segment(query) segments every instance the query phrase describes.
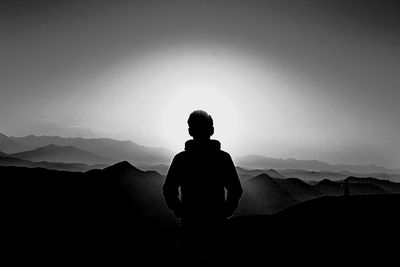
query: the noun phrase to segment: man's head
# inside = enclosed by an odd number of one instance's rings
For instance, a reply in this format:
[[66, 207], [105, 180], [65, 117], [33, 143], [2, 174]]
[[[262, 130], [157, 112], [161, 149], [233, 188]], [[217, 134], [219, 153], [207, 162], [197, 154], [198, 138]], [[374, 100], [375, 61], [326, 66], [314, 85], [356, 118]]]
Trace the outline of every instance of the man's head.
[[196, 140], [205, 140], [210, 139], [214, 132], [213, 121], [212, 117], [206, 112], [201, 110], [196, 110], [190, 114], [188, 121], [189, 130], [189, 134]]

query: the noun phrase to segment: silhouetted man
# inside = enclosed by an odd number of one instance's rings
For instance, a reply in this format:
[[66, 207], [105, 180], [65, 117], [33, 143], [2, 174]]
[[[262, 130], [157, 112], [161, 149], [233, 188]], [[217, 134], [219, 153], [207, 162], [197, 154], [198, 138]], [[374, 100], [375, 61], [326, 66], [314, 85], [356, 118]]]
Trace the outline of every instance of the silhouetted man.
[[231, 216], [236, 209], [243, 191], [233, 162], [229, 154], [221, 150], [219, 141], [210, 139], [214, 132], [212, 117], [205, 112], [198, 110], [190, 114], [188, 121], [189, 133], [193, 138], [185, 143], [185, 151], [178, 153], [174, 158], [169, 169], [163, 188], [164, 197], [167, 205], [181, 221], [183, 255], [188, 264], [198, 263], [205, 259], [209, 262], [214, 262], [218, 260], [222, 260], [226, 251], [226, 219]]

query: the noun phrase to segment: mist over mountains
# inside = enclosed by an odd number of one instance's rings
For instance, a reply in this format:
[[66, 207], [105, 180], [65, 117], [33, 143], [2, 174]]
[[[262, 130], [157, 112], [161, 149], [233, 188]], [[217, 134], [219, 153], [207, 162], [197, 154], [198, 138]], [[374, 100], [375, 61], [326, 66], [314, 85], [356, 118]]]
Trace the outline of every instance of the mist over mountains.
[[[120, 161], [127, 160], [135, 164], [169, 164], [172, 157], [172, 153], [165, 149], [148, 147], [139, 145], [131, 141], [121, 141], [108, 138], [67, 138], [56, 136], [37, 136], [31, 135], [23, 137], [11, 137], [1, 134], [0, 139], [0, 151], [9, 154], [26, 159], [53, 161], [63, 161], [63, 153], [67, 162], [72, 162], [92, 164], [111, 164]], [[75, 154], [77, 160], [73, 160]], [[69, 153], [70, 157], [66, 158]]]
[[73, 146], [60, 146], [51, 144], [46, 146], [37, 148], [33, 150], [12, 154], [8, 156], [37, 162], [40, 161], [54, 162], [75, 163], [82, 163], [91, 165], [98, 164], [110, 164], [118, 162], [112, 159], [96, 155], [96, 154], [79, 149]]
[[400, 169], [388, 169], [380, 166], [372, 165], [361, 165], [339, 164], [331, 164], [324, 162], [316, 160], [299, 160], [291, 158], [285, 159], [278, 159], [257, 155], [249, 155], [241, 157], [237, 157], [235, 161], [237, 165], [246, 167], [254, 169], [265, 169], [269, 168], [278, 169], [298, 169], [314, 171], [328, 171], [337, 172], [344, 171], [360, 173], [400, 173]]
[[[362, 177], [371, 177], [377, 179], [385, 180], [389, 180], [395, 182], [400, 182], [400, 174], [394, 173], [361, 173], [345, 171], [340, 171], [336, 172], [332, 171], [314, 171], [298, 169], [257, 169], [245, 168], [240, 166], [236, 166], [236, 170], [242, 183], [245, 182], [256, 176], [261, 174], [265, 174], [273, 178], [283, 179], [287, 180], [294, 179], [299, 179], [311, 183], [320, 181], [325, 180], [340, 181], [345, 179], [351, 176]], [[155, 170], [161, 174], [166, 175], [168, 171], [169, 166], [164, 164], [160, 164], [156, 165], [150, 165], [138, 166], [145, 170]]]
[[[163, 148], [148, 147], [140, 145], [128, 140], [122, 141], [109, 138], [68, 138], [56, 136], [38, 136], [30, 135], [23, 137], [6, 136], [0, 133], [0, 151], [14, 157], [34, 161], [61, 162], [81, 163], [90, 165], [97, 164], [111, 164], [121, 161], [126, 160], [137, 166], [147, 169], [153, 169], [165, 174], [172, 159], [173, 153]], [[316, 160], [279, 159], [256, 155], [249, 155], [240, 157], [234, 157], [236, 165], [249, 169], [258, 169], [264, 172], [268, 169], [286, 170], [280, 173], [286, 177], [293, 177], [302, 178], [299, 170], [314, 171], [319, 172], [323, 171], [325, 173], [315, 173], [315, 175], [323, 175], [322, 179], [325, 178], [342, 178], [350, 175], [354, 173], [361, 174], [392, 174], [396, 176], [400, 179], [400, 169], [388, 169], [380, 166], [370, 165], [331, 164]], [[314, 180], [309, 178], [313, 173], [302, 174], [309, 180]], [[294, 172], [296, 176], [292, 175]], [[385, 177], [389, 179], [392, 177]]]
[[6, 155], [0, 155], [0, 166], [13, 166], [17, 167], [36, 168], [42, 168], [52, 170], [64, 171], [73, 172], [84, 172], [93, 169], [102, 169], [108, 166], [106, 165], [99, 164], [93, 165], [89, 165], [81, 163], [73, 163], [55, 162], [51, 162], [43, 161], [35, 162], [18, 158], [11, 157]]
[[[110, 197], [108, 190], [115, 189], [115, 200], [118, 199], [131, 207], [126, 207], [129, 213], [140, 217], [153, 218], [164, 221], [174, 219], [164, 204], [161, 189], [166, 176], [157, 172], [140, 170], [125, 160], [105, 168], [79, 172], [48, 170], [45, 165], [36, 167], [41, 168], [0, 167], [0, 172], [8, 185], [18, 190], [26, 186], [31, 189], [35, 188], [36, 194], [47, 188], [51, 191], [55, 189], [65, 191], [66, 199], [70, 198], [69, 193], [75, 195], [79, 194], [82, 198], [99, 198]], [[344, 180], [332, 181], [327, 179], [317, 182], [308, 182], [295, 178], [284, 178], [276, 171], [266, 170], [270, 173], [275, 173], [277, 178], [272, 177], [265, 173], [258, 174], [249, 179], [244, 172], [239, 174], [244, 191], [239, 207], [234, 215], [267, 214], [271, 214], [305, 201], [323, 196], [342, 196], [344, 192], [343, 184]], [[348, 182], [350, 194], [375, 194], [400, 193], [400, 183], [373, 178], [351, 177], [345, 178]], [[14, 196], [26, 197], [20, 192]], [[27, 184], [21, 184], [21, 178]], [[43, 195], [49, 194], [42, 191]], [[17, 180], [12, 177], [19, 177]], [[91, 194], [101, 194], [95, 196]]]
[[0, 150], [5, 153], [15, 153], [24, 151], [28, 150], [32, 148], [31, 146], [22, 144], [12, 140], [12, 139], [5, 135], [1, 133], [0, 134]]

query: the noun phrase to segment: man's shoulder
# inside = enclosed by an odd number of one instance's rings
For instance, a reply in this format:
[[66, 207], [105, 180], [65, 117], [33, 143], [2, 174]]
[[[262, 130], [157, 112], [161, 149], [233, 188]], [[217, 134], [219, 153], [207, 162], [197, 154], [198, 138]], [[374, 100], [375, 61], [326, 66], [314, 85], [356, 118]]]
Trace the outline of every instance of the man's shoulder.
[[219, 151], [218, 152], [218, 157], [222, 160], [226, 162], [230, 162], [232, 160], [230, 154], [228, 152], [221, 150]]
[[231, 157], [229, 153], [223, 150], [219, 150], [219, 154], [224, 157], [230, 158]]
[[174, 157], [173, 161], [178, 161], [182, 160], [185, 156], [186, 152], [184, 151], [180, 151], [182, 152], [177, 153]]
[[[182, 151], [178, 153], [174, 156], [174, 161], [180, 161], [185, 159], [191, 153], [186, 151]], [[219, 150], [215, 152], [217, 154], [219, 158], [226, 160], [230, 160], [231, 158], [230, 154], [227, 152], [223, 150]]]

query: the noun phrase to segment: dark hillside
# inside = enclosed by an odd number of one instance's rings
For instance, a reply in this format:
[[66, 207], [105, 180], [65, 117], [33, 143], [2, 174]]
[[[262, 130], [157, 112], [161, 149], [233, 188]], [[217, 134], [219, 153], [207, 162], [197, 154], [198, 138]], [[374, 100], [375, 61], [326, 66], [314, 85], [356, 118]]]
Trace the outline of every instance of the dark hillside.
[[397, 252], [396, 242], [400, 237], [399, 229], [400, 221], [399, 211], [400, 203], [400, 194], [386, 194], [376, 195], [342, 196], [338, 197], [330, 196], [318, 198], [300, 203], [284, 210], [274, 215], [260, 216], [244, 216], [231, 219], [231, 225], [235, 238], [235, 245], [238, 249], [238, 262], [245, 264], [253, 264], [261, 262], [265, 262], [283, 265], [287, 264], [306, 265], [313, 265], [318, 266], [328, 264], [340, 265], [344, 263], [359, 266], [369, 263], [378, 262], [382, 264], [387, 263], [396, 258]]
[[[3, 233], [2, 240], [6, 246], [3, 252], [17, 263], [26, 264], [79, 263], [116, 265], [121, 262], [133, 264], [142, 260], [149, 264], [175, 264], [177, 254], [177, 221], [167, 209], [162, 198], [161, 188], [165, 177], [154, 171], [143, 171], [126, 162], [121, 162], [101, 170], [91, 170], [87, 172], [65, 172], [38, 168], [0, 167], [0, 189]], [[393, 241], [399, 240], [399, 220], [400, 194], [375, 194], [383, 188], [362, 179], [351, 178], [350, 191], [361, 190], [366, 195], [334, 196], [317, 197], [319, 193], [313, 186], [296, 179], [274, 179], [264, 173], [244, 183], [245, 192], [238, 213], [245, 214], [260, 214], [275, 211], [275, 215], [257, 215], [233, 217], [230, 221], [231, 235], [231, 255], [235, 262], [250, 266], [256, 262], [285, 264], [294, 262], [298, 265], [333, 262], [341, 263], [345, 255], [355, 262], [375, 258], [388, 259], [397, 247]], [[341, 183], [324, 180], [315, 186], [338, 195], [344, 193]], [[314, 199], [297, 203], [306, 198]], [[374, 180], [375, 183], [390, 184]]]
[[[64, 261], [79, 262], [101, 263], [118, 260], [132, 262], [132, 257], [147, 258], [159, 261], [160, 257], [151, 258], [150, 254], [167, 258], [172, 256], [165, 252], [175, 238], [174, 234], [176, 223], [170, 212], [165, 208], [161, 193], [161, 187], [164, 177], [155, 172], [142, 172], [125, 161], [102, 170], [94, 170], [84, 173], [64, 172], [35, 168], [0, 167], [3, 228], [7, 232], [2, 238], [9, 249], [8, 254], [19, 261], [48, 263]], [[25, 256], [19, 257], [22, 252]]]

